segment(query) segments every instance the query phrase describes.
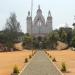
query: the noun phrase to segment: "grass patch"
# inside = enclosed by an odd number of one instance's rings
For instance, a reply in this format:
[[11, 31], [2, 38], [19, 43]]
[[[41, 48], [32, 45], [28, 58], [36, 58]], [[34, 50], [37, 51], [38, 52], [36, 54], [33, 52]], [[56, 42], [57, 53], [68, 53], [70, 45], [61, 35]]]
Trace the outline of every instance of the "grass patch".
[[66, 64], [63, 62], [61, 65], [61, 70], [62, 72], [66, 72], [67, 71]]
[[56, 59], [54, 58], [51, 60], [54, 62], [56, 62]]
[[52, 58], [51, 54], [49, 57], [50, 58]]
[[29, 62], [28, 61], [28, 58], [25, 58], [25, 63]]
[[32, 55], [29, 55], [29, 59], [33, 58], [32, 57]]
[[19, 71], [18, 66], [15, 65], [13, 69], [13, 73], [19, 74]]

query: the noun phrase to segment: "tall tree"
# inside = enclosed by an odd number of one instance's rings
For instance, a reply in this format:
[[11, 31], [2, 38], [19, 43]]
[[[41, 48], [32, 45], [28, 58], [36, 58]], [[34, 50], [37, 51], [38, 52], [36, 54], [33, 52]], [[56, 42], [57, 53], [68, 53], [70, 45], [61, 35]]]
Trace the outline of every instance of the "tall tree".
[[9, 33], [9, 35], [11, 35], [13, 40], [17, 39], [18, 35], [19, 31], [20, 33], [21, 31], [20, 27], [21, 29], [20, 24], [19, 22], [18, 22], [16, 18], [16, 14], [14, 13], [12, 13], [9, 18], [9, 20], [8, 18], [5, 26], [5, 32]]
[[53, 49], [55, 49], [57, 45], [58, 37], [57, 39], [56, 33], [52, 32], [54, 33], [50, 33], [48, 36], [48, 40], [47, 38], [48, 44], [47, 42], [48, 48]]
[[20, 27], [21, 29], [20, 24], [17, 20], [15, 12], [14, 14], [13, 12], [7, 20], [5, 26], [4, 32], [7, 37], [7, 42], [6, 43], [7, 47], [11, 47], [9, 48], [13, 47], [15, 40], [19, 40], [18, 39], [19, 35], [18, 37], [19, 33], [20, 31], [21, 33], [21, 31]]
[[32, 45], [32, 41], [33, 43], [32, 38], [33, 40], [32, 36], [28, 35], [30, 34], [25, 34], [22, 46], [27, 49], [31, 49], [32, 47], [31, 48]]

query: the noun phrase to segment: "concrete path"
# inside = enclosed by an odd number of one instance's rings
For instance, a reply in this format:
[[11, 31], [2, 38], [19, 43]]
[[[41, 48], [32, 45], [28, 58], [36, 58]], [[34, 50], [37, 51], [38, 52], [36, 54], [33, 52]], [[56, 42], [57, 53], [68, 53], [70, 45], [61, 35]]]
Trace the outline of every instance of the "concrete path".
[[62, 75], [62, 74], [55, 66], [52, 62], [52, 61], [49, 60], [46, 54], [42, 51], [38, 51], [34, 57], [32, 59], [28, 65], [22, 72], [20, 75]]

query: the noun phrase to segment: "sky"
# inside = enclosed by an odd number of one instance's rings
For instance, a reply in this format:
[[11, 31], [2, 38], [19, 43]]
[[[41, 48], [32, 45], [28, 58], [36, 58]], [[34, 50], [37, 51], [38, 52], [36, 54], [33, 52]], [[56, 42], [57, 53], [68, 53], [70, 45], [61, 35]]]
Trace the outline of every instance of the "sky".
[[[32, 12], [33, 16], [33, 20], [36, 14], [37, 8], [38, 10], [38, 6], [39, 4], [42, 10], [43, 16], [45, 17], [45, 21], [48, 15], [48, 12], [50, 9], [51, 13], [51, 14], [53, 18], [53, 29], [58, 29], [60, 27], [69, 26], [67, 27], [72, 27], [73, 21], [74, 23], [75, 9], [75, 0], [33, 0], [33, 14]], [[10, 17], [10, 13], [16, 13], [17, 19], [19, 22], [20, 22], [22, 31], [25, 33], [27, 32], [26, 19], [28, 12], [31, 8], [31, 0], [0, 0], [0, 30], [2, 30], [5, 26], [6, 20]]]

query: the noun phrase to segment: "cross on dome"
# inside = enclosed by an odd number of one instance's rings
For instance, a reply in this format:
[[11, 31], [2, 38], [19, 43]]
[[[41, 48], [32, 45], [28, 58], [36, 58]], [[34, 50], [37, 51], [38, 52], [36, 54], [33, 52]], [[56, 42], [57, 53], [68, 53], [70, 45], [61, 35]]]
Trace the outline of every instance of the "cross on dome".
[[40, 9], [40, 5], [38, 5], [38, 9]]
[[30, 16], [30, 11], [28, 11], [28, 16]]
[[38, 5], [38, 7], [37, 14], [41, 15], [42, 14], [42, 10], [40, 9], [40, 5]]
[[51, 13], [49, 9], [48, 16], [51, 16]]

